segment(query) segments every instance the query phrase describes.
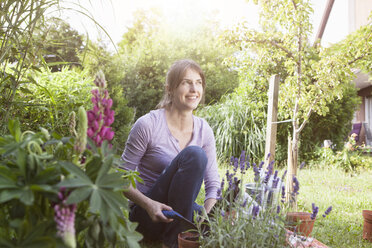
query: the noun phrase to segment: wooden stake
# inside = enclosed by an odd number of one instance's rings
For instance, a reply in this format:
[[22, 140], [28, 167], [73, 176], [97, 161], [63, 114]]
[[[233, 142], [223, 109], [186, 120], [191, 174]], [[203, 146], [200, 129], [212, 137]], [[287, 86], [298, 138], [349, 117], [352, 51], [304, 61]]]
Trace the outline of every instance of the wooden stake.
[[[279, 76], [277, 75], [273, 75], [270, 79], [269, 84], [268, 101], [267, 124], [266, 134], [265, 153], [265, 158], [266, 159], [265, 167], [267, 166], [269, 162], [273, 161], [275, 157], [275, 147], [276, 143], [277, 125], [278, 102], [279, 82]], [[267, 160], [268, 155], [270, 152], [270, 156]]]

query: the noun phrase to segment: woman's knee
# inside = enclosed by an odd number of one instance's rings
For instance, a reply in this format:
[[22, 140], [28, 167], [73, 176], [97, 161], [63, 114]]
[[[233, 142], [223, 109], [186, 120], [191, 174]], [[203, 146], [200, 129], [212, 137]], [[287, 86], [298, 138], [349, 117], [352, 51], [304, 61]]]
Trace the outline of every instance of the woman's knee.
[[201, 147], [195, 146], [188, 146], [181, 152], [185, 153], [183, 154], [184, 158], [188, 161], [190, 161], [190, 165], [188, 166], [191, 166], [198, 167], [194, 169], [200, 169], [204, 171], [206, 167], [208, 161], [207, 156], [203, 149]]

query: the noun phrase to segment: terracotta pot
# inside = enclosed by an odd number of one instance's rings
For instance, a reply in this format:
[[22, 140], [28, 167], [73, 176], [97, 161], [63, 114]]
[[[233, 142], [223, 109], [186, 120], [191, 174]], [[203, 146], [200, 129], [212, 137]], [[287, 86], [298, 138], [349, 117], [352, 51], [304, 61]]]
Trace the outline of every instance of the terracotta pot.
[[311, 232], [312, 232], [315, 220], [316, 219], [312, 220], [311, 217], [311, 213], [303, 212], [288, 212], [286, 217], [287, 221], [287, 228], [291, 231], [296, 232], [301, 235], [306, 236], [310, 236]]
[[363, 209], [362, 214], [364, 218], [363, 233], [363, 239], [365, 239], [371, 242], [372, 242], [372, 210], [364, 210]]
[[192, 231], [190, 232], [183, 232], [178, 234], [178, 247], [181, 248], [199, 248], [200, 245], [199, 240], [199, 233], [197, 232]]

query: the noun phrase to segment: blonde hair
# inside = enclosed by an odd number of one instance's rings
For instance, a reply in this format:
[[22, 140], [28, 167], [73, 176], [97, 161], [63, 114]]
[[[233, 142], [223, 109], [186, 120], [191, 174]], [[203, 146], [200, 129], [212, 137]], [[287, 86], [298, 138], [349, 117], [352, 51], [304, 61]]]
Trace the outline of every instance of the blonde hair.
[[165, 108], [171, 105], [172, 101], [172, 95], [173, 91], [177, 88], [182, 81], [188, 69], [192, 69], [199, 74], [202, 80], [203, 96], [202, 101], [204, 98], [204, 92], [206, 84], [205, 77], [204, 73], [199, 65], [194, 61], [190, 59], [182, 59], [184, 60], [179, 60], [173, 63], [167, 73], [166, 78], [164, 94], [161, 100], [156, 107], [160, 109], [161, 108]]

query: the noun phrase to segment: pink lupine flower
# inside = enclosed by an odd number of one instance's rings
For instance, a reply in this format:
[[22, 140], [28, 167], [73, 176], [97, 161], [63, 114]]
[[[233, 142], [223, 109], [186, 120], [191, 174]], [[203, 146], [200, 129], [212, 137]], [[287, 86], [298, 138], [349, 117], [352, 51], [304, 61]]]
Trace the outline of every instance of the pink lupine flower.
[[104, 140], [110, 141], [114, 138], [114, 133], [110, 125], [114, 122], [114, 118], [115, 112], [111, 108], [113, 103], [106, 88], [106, 82], [102, 73], [96, 77], [94, 82], [98, 88], [93, 90], [92, 91], [93, 96], [91, 100], [93, 104], [93, 109], [87, 112], [88, 118], [88, 125], [89, 127], [87, 133], [88, 137], [90, 137], [99, 148]]
[[59, 203], [54, 205], [55, 216], [54, 217], [57, 227], [57, 236], [61, 238], [64, 242], [67, 247], [76, 248], [75, 229], [75, 218], [76, 204], [71, 204], [67, 206], [66, 201], [68, 195], [65, 190], [65, 188], [61, 188], [59, 194], [58, 192]]

